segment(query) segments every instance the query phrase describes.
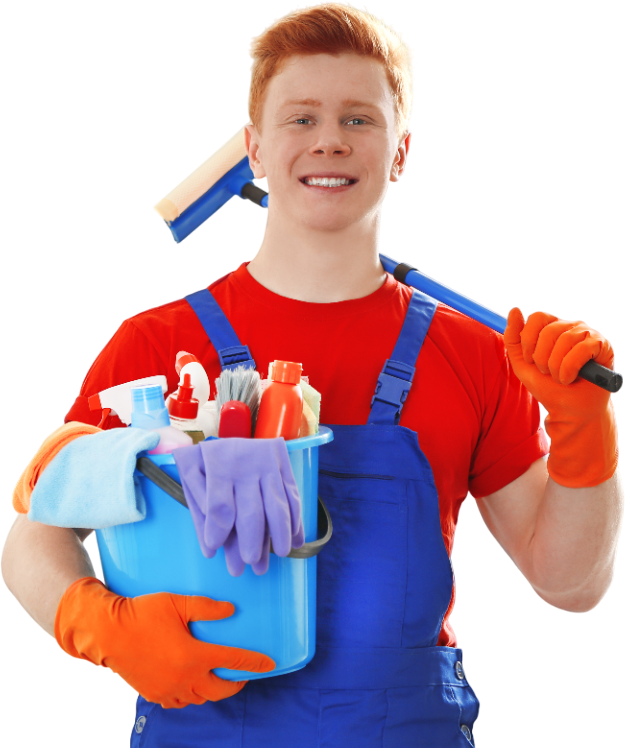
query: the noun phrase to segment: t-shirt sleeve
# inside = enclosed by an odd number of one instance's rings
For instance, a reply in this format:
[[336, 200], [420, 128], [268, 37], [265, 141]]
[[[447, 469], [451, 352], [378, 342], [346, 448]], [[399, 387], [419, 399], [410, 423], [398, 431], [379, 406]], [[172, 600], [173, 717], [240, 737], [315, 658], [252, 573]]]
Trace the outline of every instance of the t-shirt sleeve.
[[[141, 378], [162, 374], [166, 376], [169, 374], [167, 364], [149, 339], [136, 325], [132, 320], [126, 320], [98, 356], [87, 373], [78, 396], [65, 417], [65, 422], [76, 421], [97, 425], [102, 417], [102, 410], [90, 410], [88, 403], [89, 397], [111, 387]], [[108, 419], [107, 428], [124, 425], [117, 417]]]
[[520, 476], [537, 460], [549, 452], [548, 440], [540, 424], [539, 403], [534, 399], [512, 371], [507, 356], [503, 354], [498, 375], [483, 412], [479, 439], [473, 454], [469, 479], [469, 489], [474, 498], [481, 498], [501, 489]]

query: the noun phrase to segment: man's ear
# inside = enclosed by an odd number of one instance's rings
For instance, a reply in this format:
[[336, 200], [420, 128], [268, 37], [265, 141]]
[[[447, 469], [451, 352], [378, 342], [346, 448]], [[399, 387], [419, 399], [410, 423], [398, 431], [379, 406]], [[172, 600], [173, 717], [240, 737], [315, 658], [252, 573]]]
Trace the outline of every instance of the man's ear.
[[397, 148], [397, 154], [391, 168], [391, 177], [390, 181], [397, 183], [404, 174], [406, 170], [406, 163], [408, 160], [408, 155], [410, 152], [410, 142], [412, 139], [412, 130], [408, 130], [402, 138]]
[[260, 145], [258, 137], [258, 131], [256, 127], [250, 123], [245, 126], [245, 140], [249, 163], [255, 179], [266, 178], [266, 173], [262, 165], [260, 155]]

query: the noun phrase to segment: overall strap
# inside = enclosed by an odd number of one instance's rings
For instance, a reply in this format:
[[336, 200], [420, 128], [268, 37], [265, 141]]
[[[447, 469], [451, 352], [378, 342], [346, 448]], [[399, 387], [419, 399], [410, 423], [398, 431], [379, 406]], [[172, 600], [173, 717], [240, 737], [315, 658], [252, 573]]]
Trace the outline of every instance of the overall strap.
[[417, 359], [437, 306], [437, 301], [414, 288], [402, 328], [391, 357], [386, 362], [378, 379], [367, 424], [388, 425], [398, 425], [402, 408], [412, 384]]
[[247, 368], [255, 368], [255, 363], [247, 346], [241, 345], [233, 328], [226, 316], [209, 290], [204, 289], [184, 297], [195, 313], [217, 352], [222, 369], [243, 365]]

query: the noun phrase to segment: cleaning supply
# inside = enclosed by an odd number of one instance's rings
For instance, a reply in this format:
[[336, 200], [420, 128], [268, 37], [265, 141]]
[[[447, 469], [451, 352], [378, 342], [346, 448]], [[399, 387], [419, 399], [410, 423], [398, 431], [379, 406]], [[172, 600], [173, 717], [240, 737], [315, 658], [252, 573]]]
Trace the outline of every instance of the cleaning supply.
[[47, 437], [37, 451], [20, 477], [14, 490], [12, 501], [13, 506], [16, 511], [23, 514], [27, 514], [30, 508], [31, 495], [42, 473], [59, 452], [68, 444], [74, 440], [85, 435], [98, 433], [100, 429], [94, 426], [77, 422], [71, 422], [63, 425]]
[[109, 590], [98, 580], [92, 577], [84, 577], [70, 585], [61, 599], [56, 612], [54, 633], [59, 646], [71, 656], [108, 667], [118, 674], [147, 700], [167, 708], [177, 708], [226, 698], [239, 692], [247, 682], [226, 682], [212, 672], [213, 668], [222, 667], [248, 670], [266, 674], [275, 668], [275, 661], [263, 654], [233, 647], [209, 644], [198, 640], [189, 632], [188, 624], [195, 621], [217, 621], [229, 618], [236, 610], [231, 603], [198, 596], [177, 595], [164, 592], [139, 596], [134, 599], [120, 596]]
[[198, 401], [199, 408], [203, 407], [210, 397], [210, 383], [208, 377], [204, 368], [195, 356], [185, 351], [179, 351], [176, 356], [175, 369], [180, 378], [180, 383], [184, 383], [184, 377], [188, 374], [190, 378], [190, 383], [193, 388], [194, 396]]
[[[320, 408], [321, 394], [310, 385], [308, 376], [301, 376], [299, 384], [302, 390], [304, 403], [303, 414], [306, 418], [306, 424], [303, 419], [300, 433], [300, 437], [318, 433], [320, 420]], [[272, 379], [273, 361], [268, 368], [268, 380]], [[267, 386], [271, 381], [264, 380], [263, 385]], [[312, 419], [310, 412], [312, 410]]]
[[307, 380], [302, 377], [300, 384], [305, 404], [309, 407], [313, 414], [315, 421], [315, 429], [313, 433], [318, 433], [320, 420], [320, 408], [321, 394], [311, 386]]
[[221, 409], [219, 421], [219, 429], [218, 436], [221, 438], [229, 438], [233, 437], [246, 438], [251, 438], [251, 415], [249, 407], [243, 402], [233, 400], [225, 403]]
[[106, 389], [88, 398], [88, 402], [90, 410], [110, 409], [110, 414], [117, 415], [125, 425], [129, 425], [131, 421], [132, 407], [131, 388], [134, 387], [152, 385], [159, 385], [164, 393], [167, 391], [167, 378], [163, 375], [156, 375], [131, 381]]
[[240, 401], [249, 407], [253, 433], [255, 428], [262, 390], [260, 376], [258, 372], [251, 368], [243, 365], [223, 369], [220, 376], [215, 382], [217, 391], [216, 403], [219, 420], [222, 410], [224, 404], [231, 401]]
[[[246, 152], [243, 128], [196, 170], [154, 207], [167, 223], [176, 242], [182, 241], [227, 202], [235, 193], [263, 207], [267, 207], [269, 195], [252, 183], [253, 175]], [[503, 334], [506, 324], [506, 319], [429, 277], [407, 263], [400, 263], [380, 253], [380, 260], [385, 270], [401, 282], [423, 292]], [[616, 392], [622, 387], [623, 376], [592, 360], [581, 366], [578, 376], [610, 392]]]
[[29, 520], [60, 527], [99, 529], [136, 522], [145, 518], [146, 511], [144, 498], [135, 475], [137, 456], [140, 452], [152, 449], [158, 444], [158, 433], [141, 429], [116, 428], [83, 436], [68, 443], [56, 456], [42, 473], [32, 493], [28, 516]]
[[131, 389], [132, 401], [131, 427], [146, 429], [158, 432], [160, 439], [157, 446], [149, 451], [149, 454], [164, 454], [178, 448], [193, 445], [193, 439], [189, 436], [171, 425], [168, 411], [165, 405], [162, 388], [157, 385], [137, 386]]
[[268, 570], [270, 539], [276, 555], [284, 557], [304, 543], [301, 499], [285, 443], [281, 438], [260, 440], [229, 438], [207, 441], [188, 449], [178, 450], [173, 454], [203, 555], [212, 559], [219, 548], [224, 547], [227, 566], [231, 575], [237, 577], [243, 573], [247, 562], [258, 576]]
[[275, 360], [271, 369], [271, 383], [263, 390], [254, 437], [260, 439], [282, 437], [286, 440], [297, 438], [300, 431], [303, 406], [303, 399], [302, 390], [299, 384], [301, 379], [302, 365], [298, 363]]
[[197, 399], [193, 397], [194, 389], [191, 383], [191, 377], [189, 373], [183, 374], [183, 381], [179, 386], [177, 393], [171, 395], [167, 402], [167, 406], [170, 418], [171, 425], [181, 431], [192, 437], [193, 443], [198, 443], [204, 440], [205, 436], [202, 428], [197, 419], [199, 408], [199, 403]]
[[[165, 591], [188, 595], [203, 595], [219, 600], [232, 600], [238, 613], [225, 621], [199, 621], [190, 623], [189, 628], [194, 636], [206, 642], [263, 651], [275, 660], [277, 670], [262, 674], [217, 667], [215, 674], [227, 680], [246, 680], [290, 673], [306, 666], [314, 656], [317, 624], [324, 625], [324, 616], [317, 622], [316, 605], [317, 556], [298, 556], [302, 549], [294, 550], [285, 558], [271, 554], [267, 573], [257, 577], [250, 568], [234, 580], [228, 571], [223, 547], [210, 559], [203, 556], [190, 512], [150, 479], [139, 473], [147, 507], [147, 516], [144, 522], [100, 530], [96, 534], [107, 587], [118, 594], [132, 597]], [[318, 435], [286, 442], [286, 448], [301, 498], [306, 544], [311, 550], [326, 553], [331, 546], [331, 523], [325, 513], [324, 540], [317, 534], [319, 501], [318, 467], [321, 454], [334, 436], [328, 428], [320, 427]], [[210, 340], [215, 342], [222, 366], [229, 366], [229, 353], [235, 350], [251, 357], [215, 303], [202, 303], [212, 294], [206, 289], [194, 296], [195, 311]], [[345, 531], [351, 527], [359, 542], [357, 559], [353, 564], [343, 555], [335, 569], [342, 570], [341, 562], [347, 561], [350, 573], [369, 561], [368, 571], [375, 570], [380, 559], [371, 549], [376, 547], [375, 533], [363, 541], [358, 534], [360, 523], [354, 524], [353, 506], [347, 506], [346, 512], [353, 512], [344, 525]], [[151, 455], [148, 459], [172, 477], [179, 478], [174, 456], [186, 450], [177, 450], [169, 455]], [[359, 611], [367, 605], [366, 580], [348, 600], [333, 598], [333, 603], [348, 607], [359, 604]], [[385, 586], [401, 587], [401, 581], [385, 575]], [[207, 443], [229, 445], [234, 439], [221, 439]], [[386, 518], [392, 526], [398, 518], [393, 510]], [[375, 610], [377, 624], [384, 622], [384, 612]], [[262, 440], [238, 440], [253, 445], [262, 444]], [[385, 549], [384, 560], [397, 551]], [[439, 535], [436, 546], [446, 553]], [[200, 451], [205, 442], [187, 449]], [[399, 521], [411, 516], [400, 510]], [[351, 663], [350, 672], [357, 670], [357, 664]], [[388, 481], [392, 490], [398, 481]], [[374, 489], [381, 489], [376, 477]], [[395, 543], [399, 551], [405, 546]], [[367, 434], [374, 430], [363, 427]], [[355, 503], [339, 501], [339, 505]]]
[[303, 402], [302, 415], [299, 434], [299, 438], [301, 438], [313, 435], [318, 432], [318, 420], [304, 397]]
[[219, 420], [217, 408], [217, 404], [215, 400], [209, 400], [202, 406], [200, 408], [198, 412], [198, 421], [204, 433], [205, 438], [214, 437], [218, 437], [218, 426]]
[[[194, 355], [185, 351], [179, 351], [176, 356], [175, 368], [180, 378], [180, 383], [183, 384], [185, 375], [189, 373], [194, 396], [198, 401], [197, 425], [203, 431], [204, 437], [217, 436], [218, 430], [218, 415], [215, 401], [209, 401], [211, 391], [209, 379], [203, 366]], [[168, 407], [174, 395], [170, 395], [166, 402]]]

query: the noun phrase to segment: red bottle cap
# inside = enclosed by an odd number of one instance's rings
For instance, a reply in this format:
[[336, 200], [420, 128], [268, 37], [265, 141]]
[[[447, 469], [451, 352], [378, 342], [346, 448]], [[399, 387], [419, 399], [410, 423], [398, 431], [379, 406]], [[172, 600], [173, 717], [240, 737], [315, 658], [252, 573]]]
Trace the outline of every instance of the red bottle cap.
[[303, 369], [302, 364], [293, 362], [276, 360], [273, 363], [271, 380], [275, 382], [279, 382], [293, 384], [300, 384], [302, 370]]
[[171, 396], [168, 405], [169, 414], [177, 418], [186, 419], [195, 419], [198, 413], [199, 401], [192, 397], [194, 388], [191, 384], [190, 374], [186, 373], [182, 384], [180, 384], [177, 393]]
[[218, 435], [220, 438], [227, 437], [251, 438], [251, 415], [250, 408], [244, 402], [232, 400], [223, 404], [220, 413], [219, 428]]

